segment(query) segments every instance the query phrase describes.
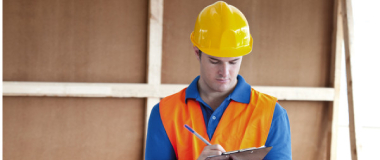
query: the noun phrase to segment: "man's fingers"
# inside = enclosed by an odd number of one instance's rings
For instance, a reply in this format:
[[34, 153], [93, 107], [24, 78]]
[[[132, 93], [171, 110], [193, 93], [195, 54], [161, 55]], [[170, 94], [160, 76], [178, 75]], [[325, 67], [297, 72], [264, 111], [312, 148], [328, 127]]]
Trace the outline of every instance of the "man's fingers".
[[217, 149], [223, 152], [226, 152], [224, 148], [220, 145], [217, 145]]
[[208, 155], [221, 155], [223, 152], [216, 150], [210, 150], [204, 154]]
[[217, 145], [211, 145], [204, 147], [204, 148], [201, 154], [198, 158], [198, 160], [203, 160], [208, 156], [216, 155], [220, 155], [224, 152], [225, 152], [224, 148], [220, 145], [216, 144]]
[[215, 144], [215, 145], [206, 146], [210, 149], [213, 150], [218, 150], [222, 152], [226, 152], [224, 148], [220, 145], [219, 144]]

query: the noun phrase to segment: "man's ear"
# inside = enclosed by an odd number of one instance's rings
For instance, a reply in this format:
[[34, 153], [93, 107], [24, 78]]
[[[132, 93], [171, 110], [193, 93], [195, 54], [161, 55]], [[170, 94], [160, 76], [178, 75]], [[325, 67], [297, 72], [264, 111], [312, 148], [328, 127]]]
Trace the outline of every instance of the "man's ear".
[[195, 46], [193, 46], [194, 52], [194, 53], [196, 56], [196, 58], [200, 61], [199, 53], [200, 55], [199, 51], [201, 51]]

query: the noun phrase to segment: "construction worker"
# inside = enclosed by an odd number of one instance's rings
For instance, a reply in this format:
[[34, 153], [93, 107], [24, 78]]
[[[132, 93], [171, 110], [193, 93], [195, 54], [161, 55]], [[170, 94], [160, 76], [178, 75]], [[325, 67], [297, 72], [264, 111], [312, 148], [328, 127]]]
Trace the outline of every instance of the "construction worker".
[[[224, 152], [253, 147], [269, 146], [273, 147], [264, 159], [279, 160], [286, 160], [291, 159], [291, 145], [289, 121], [286, 110], [279, 105], [276, 98], [259, 92], [251, 88], [242, 76], [238, 75], [243, 56], [251, 52], [253, 41], [249, 31], [248, 23], [244, 15], [235, 7], [224, 2], [219, 1], [203, 9], [197, 17], [194, 30], [190, 37], [194, 47], [195, 55], [200, 64], [200, 76], [196, 77], [188, 87], [177, 93], [164, 98], [152, 109], [149, 121], [145, 155], [145, 159], [197, 159], [202, 160], [213, 155], [220, 155]], [[188, 125], [213, 145], [208, 145], [187, 130], [183, 125]]]

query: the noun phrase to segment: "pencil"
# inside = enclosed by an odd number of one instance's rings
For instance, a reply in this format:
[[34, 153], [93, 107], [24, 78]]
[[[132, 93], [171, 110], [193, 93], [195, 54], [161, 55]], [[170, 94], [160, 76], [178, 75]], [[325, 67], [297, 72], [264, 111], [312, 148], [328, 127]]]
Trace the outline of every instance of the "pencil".
[[209, 142], [196, 132], [190, 127], [189, 126], [185, 124], [184, 127], [185, 125], [185, 129], [186, 128], [197, 137], [201, 140], [208, 145], [211, 145]]

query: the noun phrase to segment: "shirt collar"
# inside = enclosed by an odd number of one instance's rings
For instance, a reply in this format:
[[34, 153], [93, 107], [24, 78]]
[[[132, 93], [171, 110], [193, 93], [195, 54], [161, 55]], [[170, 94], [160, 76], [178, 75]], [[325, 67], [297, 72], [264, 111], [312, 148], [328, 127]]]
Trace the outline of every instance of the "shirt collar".
[[[237, 78], [238, 81], [233, 92], [227, 97], [229, 97], [233, 100], [242, 103], [246, 103], [247, 105], [250, 101], [251, 93], [251, 87], [244, 79], [241, 75], [238, 75]], [[197, 84], [200, 77], [201, 76], [197, 76], [188, 87], [186, 90], [186, 94], [185, 101], [187, 104], [187, 99], [192, 98], [190, 99], [194, 99], [197, 101], [201, 101], [201, 98], [198, 89]]]

